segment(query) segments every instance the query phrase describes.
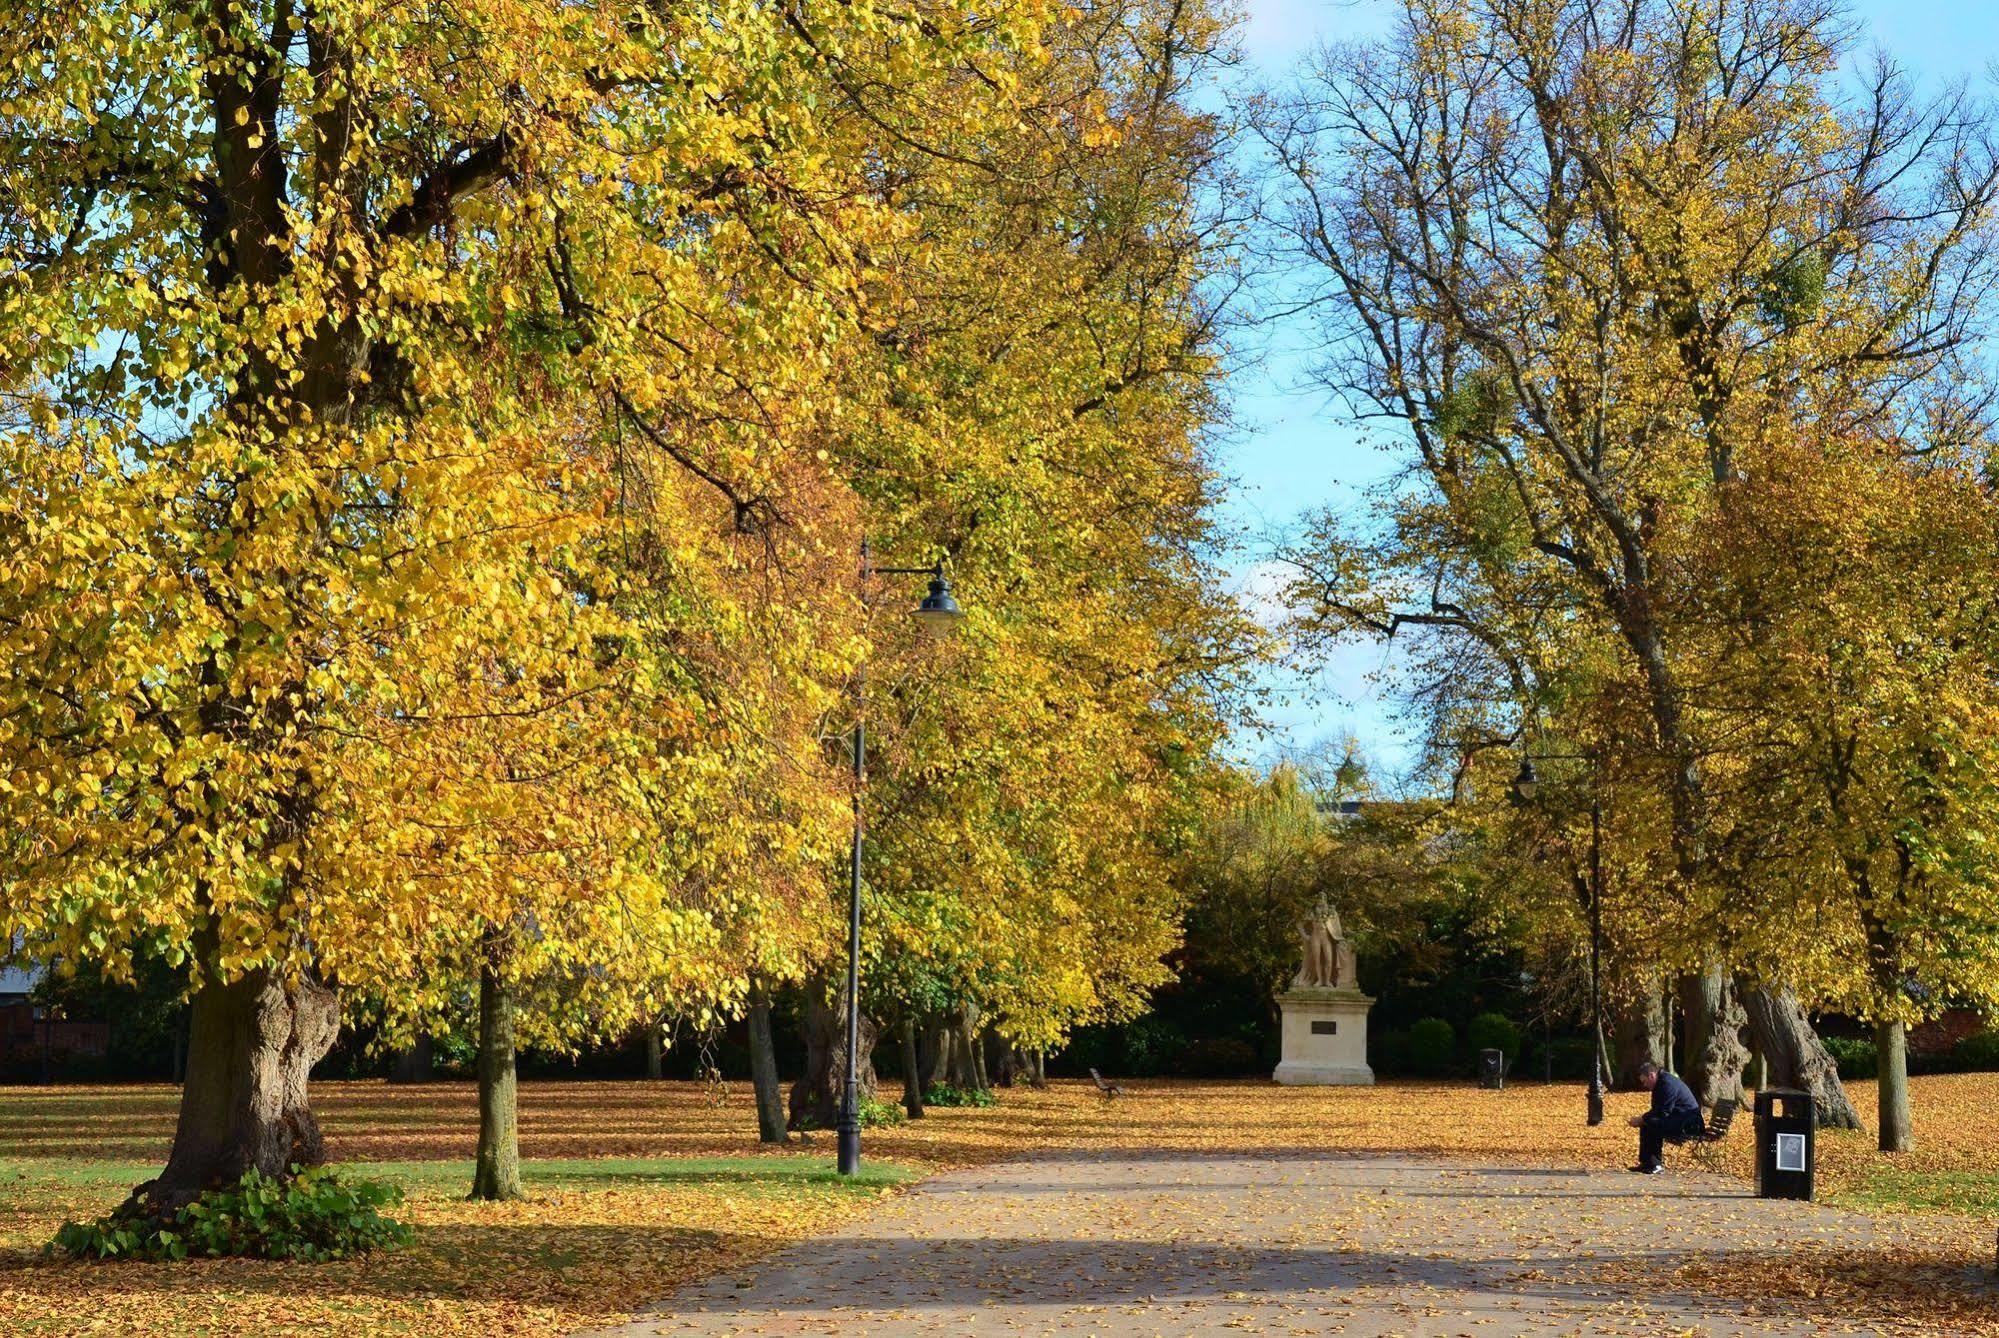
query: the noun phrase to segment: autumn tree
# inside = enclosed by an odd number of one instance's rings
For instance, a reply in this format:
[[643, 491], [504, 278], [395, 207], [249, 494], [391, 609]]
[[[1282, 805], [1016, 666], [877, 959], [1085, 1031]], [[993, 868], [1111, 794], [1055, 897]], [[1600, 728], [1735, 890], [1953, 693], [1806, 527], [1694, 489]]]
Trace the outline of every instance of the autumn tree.
[[[944, 557], [968, 616], [950, 642], [926, 645], [903, 613], [921, 587], [876, 589], [866, 703], [869, 744], [864, 982], [879, 989], [867, 1006], [887, 1021], [926, 1012], [977, 1081], [984, 1032], [1027, 1051], [1053, 1044], [1080, 1022], [1131, 1015], [1165, 974], [1180, 902], [1173, 865], [1199, 761], [1212, 746], [1251, 638], [1239, 613], [1218, 595], [1209, 553], [1215, 483], [1205, 451], [1221, 317], [1212, 283], [1225, 285], [1231, 222], [1212, 189], [1224, 168], [1225, 125], [1194, 108], [1194, 85], [1212, 65], [1222, 28], [1206, 7], [1135, 2], [1080, 10], [1046, 37], [1046, 60], [1018, 64], [1020, 120], [883, 151], [879, 190], [917, 226], [873, 254], [879, 278], [868, 290], [870, 343], [853, 354], [856, 403], [833, 455], [849, 467], [881, 561], [896, 566]], [[838, 1093], [806, 1085], [799, 1097], [829, 1110]], [[817, 1014], [828, 1052], [838, 1013]]]
[[[872, 197], [820, 109], [851, 108], [891, 138], [983, 121], [1004, 87], [957, 74], [1038, 44], [1040, 6], [799, 9], [473, 6], [442, 19], [354, 4], [274, 0], [248, 5], [43, 5], [0, 36], [1, 347], [6, 349], [0, 620], [12, 664], [0, 713], [9, 855], [4, 922], [40, 954], [122, 960], [147, 941], [186, 965], [194, 1001], [189, 1067], [173, 1154], [150, 1199], [165, 1209], [251, 1166], [276, 1175], [321, 1155], [305, 1078], [338, 1029], [338, 989], [394, 991], [415, 977], [436, 925], [516, 930], [578, 916], [617, 938], [660, 928], [590, 910], [648, 879], [657, 844], [694, 839], [678, 800], [700, 759], [621, 728], [579, 772], [569, 732], [636, 684], [638, 706], [678, 703], [669, 734], [699, 733], [703, 712], [669, 628], [652, 657], [633, 590], [670, 603], [678, 592], [644, 578], [703, 555], [682, 533], [647, 533], [660, 558], [631, 585], [601, 584], [605, 518], [625, 516], [642, 481], [617, 448], [715, 495], [733, 535], [814, 519], [788, 460], [811, 465], [831, 328], [866, 271], [861, 249], [903, 225]], [[575, 796], [603, 765], [629, 808], [589, 804], [541, 832], [529, 815], [550, 790]], [[561, 872], [551, 906], [516, 895], [551, 867]], [[501, 739], [492, 723], [537, 724]]]
[[[1456, 638], [1497, 666], [1513, 697], [1503, 737], [1524, 737], [1533, 714], [1563, 704], [1543, 670], [1580, 658], [1596, 680], [1586, 690], [1641, 707], [1642, 731], [1615, 740], [1664, 805], [1679, 921], [1730, 929], [1673, 943], [1698, 1087], [1708, 1100], [1739, 1089], [1738, 995], [1778, 1080], [1811, 1086], [1827, 1123], [1853, 1118], [1792, 990], [1811, 986], [1755, 944], [1753, 835], [1704, 686], [1704, 641], [1687, 620], [1698, 586], [1674, 546], [1725, 512], [1745, 461], [1770, 441], [1863, 433], [1918, 420], [1940, 437], [1962, 437], [1964, 399], [1949, 389], [1990, 267], [1986, 231], [1998, 177], [1978, 109], [1962, 94], [1921, 104], [1892, 70], [1879, 68], [1849, 95], [1837, 75], [1850, 39], [1831, 0], [1666, 4], [1648, 0], [1409, 0], [1396, 36], [1377, 48], [1323, 53], [1297, 93], [1271, 107], [1264, 138], [1294, 185], [1285, 231], [1328, 335], [1325, 381], [1408, 454], [1416, 483], [1397, 498], [1391, 536], [1321, 535], [1303, 594], [1328, 625]], [[1549, 656], [1539, 635], [1570, 647]]]
[[1899, 440], [1856, 440], [1777, 445], [1748, 462], [1739, 503], [1705, 541], [1703, 558], [1727, 578], [1716, 582], [1710, 608], [1721, 647], [1715, 687], [1752, 745], [1744, 749], [1744, 784], [1770, 795], [1773, 812], [1761, 844], [1759, 905], [1791, 934], [1774, 950], [1814, 981], [1823, 1001], [1874, 1024], [1879, 1058], [1878, 1140], [1884, 1152], [1913, 1146], [1905, 1029], [1954, 1003], [1992, 1010], [1999, 955], [1999, 869], [1989, 848], [1999, 727], [1989, 703], [1999, 625], [1987, 575], [1999, 523], [1987, 473], [1988, 451], [1915, 451]]

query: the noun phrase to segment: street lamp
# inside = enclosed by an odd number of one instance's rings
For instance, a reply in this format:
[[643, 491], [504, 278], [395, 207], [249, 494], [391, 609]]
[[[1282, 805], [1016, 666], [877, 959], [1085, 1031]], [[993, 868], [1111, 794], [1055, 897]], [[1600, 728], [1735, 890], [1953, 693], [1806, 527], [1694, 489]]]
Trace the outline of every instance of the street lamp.
[[[860, 1163], [860, 1123], [858, 1093], [858, 983], [861, 925], [862, 864], [865, 832], [861, 798], [865, 785], [865, 664], [855, 675], [855, 719], [852, 736], [852, 835], [850, 877], [849, 933], [846, 990], [847, 1029], [844, 1084], [837, 1125], [837, 1171], [842, 1177], [857, 1174]], [[870, 579], [882, 575], [929, 575], [929, 592], [911, 612], [926, 632], [937, 638], [950, 635], [964, 615], [951, 591], [942, 560], [928, 567], [874, 567], [870, 546], [864, 539], [861, 545], [859, 576], [864, 597]]]
[[[1589, 963], [1589, 1013], [1591, 1056], [1591, 1073], [1587, 1096], [1587, 1124], [1593, 1127], [1601, 1124], [1605, 1117], [1605, 1078], [1602, 1061], [1602, 1027], [1600, 995], [1601, 916], [1604, 876], [1601, 855], [1602, 812], [1595, 757], [1591, 755], [1549, 755], [1543, 758], [1557, 756], [1589, 762], [1591, 775], [1590, 796], [1591, 837], [1589, 854], [1588, 899], [1590, 944]], [[1509, 785], [1514, 801], [1523, 806], [1533, 805], [1541, 793], [1540, 779], [1532, 758], [1523, 755], [1519, 771]]]

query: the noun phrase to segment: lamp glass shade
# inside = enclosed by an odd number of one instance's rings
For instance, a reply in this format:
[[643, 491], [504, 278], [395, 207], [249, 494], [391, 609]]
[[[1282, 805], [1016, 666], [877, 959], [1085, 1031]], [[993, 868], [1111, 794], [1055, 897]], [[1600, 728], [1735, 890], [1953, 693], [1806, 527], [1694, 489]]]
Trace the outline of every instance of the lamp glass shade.
[[912, 613], [930, 635], [939, 636], [949, 635], [963, 616], [963, 612], [952, 594], [947, 580], [940, 575], [931, 579], [929, 592]]
[[1538, 775], [1530, 759], [1523, 759], [1518, 773], [1511, 784], [1511, 788], [1516, 796], [1522, 801], [1532, 801], [1538, 790]]

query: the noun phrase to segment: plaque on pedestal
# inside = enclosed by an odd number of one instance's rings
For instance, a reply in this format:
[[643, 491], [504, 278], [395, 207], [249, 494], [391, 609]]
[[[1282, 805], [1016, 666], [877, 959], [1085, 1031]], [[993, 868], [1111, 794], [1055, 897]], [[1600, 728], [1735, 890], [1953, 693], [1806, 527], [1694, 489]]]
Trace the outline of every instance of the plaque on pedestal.
[[1372, 1085], [1375, 1079], [1367, 1060], [1367, 1015], [1374, 1000], [1354, 988], [1295, 988], [1277, 997], [1282, 1014], [1281, 1061], [1273, 1076], [1278, 1083], [1288, 1085]]

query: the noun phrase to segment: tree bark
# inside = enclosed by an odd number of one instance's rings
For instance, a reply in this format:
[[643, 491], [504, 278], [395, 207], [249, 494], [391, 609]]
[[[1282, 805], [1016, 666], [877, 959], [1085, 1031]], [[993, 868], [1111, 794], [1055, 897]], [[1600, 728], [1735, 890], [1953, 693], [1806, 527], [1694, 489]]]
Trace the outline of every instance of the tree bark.
[[[805, 1075], [793, 1086], [790, 1096], [790, 1128], [836, 1128], [845, 1078], [846, 1026], [844, 991], [830, 1002], [816, 989], [808, 997], [805, 1024], [807, 1055]], [[858, 1096], [863, 1101], [874, 1099], [878, 1084], [871, 1057], [877, 1037], [876, 1023], [864, 1013], [859, 1016]]]
[[1743, 1096], [1741, 1075], [1748, 1056], [1739, 1036], [1746, 1019], [1729, 977], [1718, 966], [1680, 979], [1680, 992], [1684, 1026], [1684, 1079], [1702, 1105], [1710, 1107], [1725, 1099], [1740, 1101]]
[[1671, 1066], [1668, 1007], [1660, 980], [1653, 976], [1643, 982], [1636, 996], [1626, 1001], [1617, 1013], [1614, 1026], [1616, 1056], [1611, 1078], [1613, 1088], [1622, 1091], [1636, 1090], [1638, 1086], [1638, 1067], [1648, 1061], [1665, 1069]]
[[747, 1019], [752, 1081], [759, 1126], [759, 1141], [768, 1144], [783, 1144], [789, 1141], [779, 1072], [775, 1053], [770, 1001], [767, 994], [761, 988], [752, 994]]
[[1878, 1022], [1875, 1028], [1878, 1069], [1878, 1149], [1884, 1152], [1905, 1152], [1913, 1149], [1913, 1125], [1908, 1080], [1906, 1027], [1902, 1022]]
[[189, 1019], [186, 1010], [182, 1010], [176, 1021], [172, 1037], [170, 1067], [170, 1081], [175, 1085], [184, 1084], [186, 1071], [186, 1054], [189, 1024]]
[[645, 1033], [645, 1055], [646, 1075], [648, 1079], [657, 1081], [663, 1079], [663, 1046], [659, 1021], [655, 1020], [646, 1024]]
[[1811, 1093], [1821, 1127], [1858, 1129], [1863, 1126], [1838, 1076], [1836, 1063], [1826, 1050], [1791, 991], [1753, 986], [1744, 980], [1736, 987], [1754, 1032], [1759, 1053], [1765, 1058], [1767, 1078], [1773, 1087], [1797, 1089]]
[[1045, 1070], [1046, 1051], [1042, 1049], [1036, 1049], [1028, 1056], [1028, 1080], [1031, 1087], [1038, 1089], [1044, 1089], [1048, 1086]]
[[491, 1201], [513, 1200], [522, 1197], [519, 1160], [514, 1004], [511, 988], [500, 976], [494, 964], [482, 964], [480, 980], [480, 1028], [477, 1070], [480, 1120], [472, 1198]]
[[949, 1033], [942, 1023], [934, 1018], [926, 1022], [919, 1039], [919, 1057], [925, 1090], [940, 1083], [948, 1082], [950, 1078], [949, 1062], [950, 1056]]
[[180, 1109], [172, 1150], [160, 1176], [136, 1188], [125, 1209], [146, 1215], [166, 1215], [193, 1201], [205, 1191], [236, 1182], [251, 1168], [278, 1179], [324, 1161], [324, 1139], [310, 1108], [307, 1085], [311, 1067], [331, 1049], [339, 1030], [339, 1002], [335, 991], [309, 978], [288, 985], [262, 969], [229, 983], [203, 983], [192, 1002]]
[[901, 1057], [904, 1085], [903, 1103], [907, 1116], [911, 1119], [925, 1118], [922, 1066], [919, 1061], [917, 1031], [914, 1018], [906, 1015], [901, 1022], [900, 1031]]
[[953, 1031], [954, 1053], [954, 1066], [958, 1085], [969, 1090], [984, 1090], [988, 1087], [977, 1029], [977, 1009], [972, 1005], [966, 1004], [961, 1006], [956, 1016]]
[[1012, 1088], [1018, 1064], [1013, 1045], [996, 1031], [988, 1030], [983, 1037], [983, 1061], [985, 1072], [993, 1084], [1002, 1088]]
[[965, 1090], [972, 1090], [976, 1085], [976, 1075], [971, 1066], [969, 1051], [965, 1043], [959, 1017], [954, 1014], [949, 1021], [942, 1042], [946, 1052], [945, 1070], [947, 1083]]

